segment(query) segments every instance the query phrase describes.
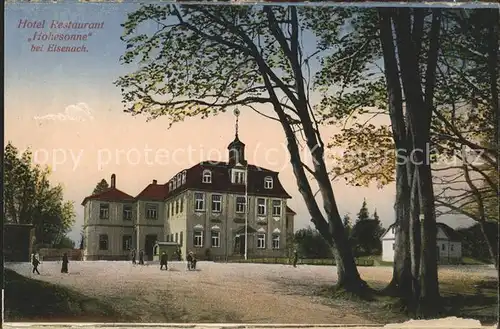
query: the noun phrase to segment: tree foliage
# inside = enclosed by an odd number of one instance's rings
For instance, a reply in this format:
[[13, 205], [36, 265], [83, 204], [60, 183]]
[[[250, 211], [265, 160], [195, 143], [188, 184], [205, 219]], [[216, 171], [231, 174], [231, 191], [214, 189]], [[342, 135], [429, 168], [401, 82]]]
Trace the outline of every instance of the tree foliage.
[[319, 259], [331, 258], [333, 254], [331, 248], [328, 243], [321, 235], [317, 230], [310, 227], [304, 229], [298, 230], [294, 235], [294, 239], [298, 247], [298, 251], [300, 255], [300, 257], [304, 258]]
[[52, 186], [49, 181], [50, 169], [32, 165], [32, 152], [28, 149], [21, 154], [10, 142], [5, 146], [4, 153], [4, 217], [7, 222], [26, 224], [33, 224], [35, 228], [36, 243], [50, 246], [59, 244], [65, 238], [65, 234], [69, 231], [75, 220], [75, 215], [73, 202], [64, 200], [63, 189], [61, 185]]
[[96, 186], [94, 189], [92, 194], [95, 195], [103, 192], [109, 189], [109, 185], [105, 179], [103, 178]]
[[363, 199], [363, 202], [361, 207], [357, 215], [356, 222], [356, 223], [364, 220], [368, 220], [370, 218], [369, 211], [367, 207], [367, 204], [366, 199]]
[[367, 205], [366, 199], [364, 199], [355, 223], [350, 232], [350, 241], [356, 256], [373, 255], [379, 255], [382, 251], [382, 246], [380, 238], [384, 232], [384, 230], [379, 219], [376, 210], [372, 216], [370, 216]]

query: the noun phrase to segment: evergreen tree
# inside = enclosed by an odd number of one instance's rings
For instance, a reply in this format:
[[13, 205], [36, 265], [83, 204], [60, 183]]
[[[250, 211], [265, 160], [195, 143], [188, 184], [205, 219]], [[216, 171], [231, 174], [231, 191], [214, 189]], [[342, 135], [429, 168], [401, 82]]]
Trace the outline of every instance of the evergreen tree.
[[368, 211], [366, 199], [364, 199], [361, 207], [357, 215], [357, 218], [356, 223], [363, 220], [367, 220], [370, 218], [369, 211]]
[[[376, 232], [375, 230], [374, 235], [377, 239], [377, 241], [378, 243], [381, 236], [382, 236], [385, 231], [384, 227], [383, 227], [376, 209], [375, 210], [373, 214], [373, 220], [375, 221], [376, 227]], [[381, 251], [381, 244], [380, 246], [380, 253]], [[377, 251], [378, 253], [378, 250]]]
[[104, 179], [102, 179], [96, 186], [93, 192], [93, 195], [101, 193], [109, 189], [109, 186], [106, 180]]
[[80, 244], [79, 249], [82, 250], [84, 249], [84, 242], [85, 236], [84, 238], [84, 233], [82, 230], [81, 235]]
[[343, 224], [346, 231], [347, 236], [349, 236], [351, 232], [352, 228], [351, 222], [351, 218], [350, 218], [349, 214], [346, 214], [343, 218]]

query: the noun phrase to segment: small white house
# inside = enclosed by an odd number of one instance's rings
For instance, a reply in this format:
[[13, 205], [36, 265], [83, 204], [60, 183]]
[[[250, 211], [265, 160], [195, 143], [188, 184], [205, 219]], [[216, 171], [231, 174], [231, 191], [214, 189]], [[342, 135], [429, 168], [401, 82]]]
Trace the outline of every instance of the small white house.
[[[443, 223], [437, 223], [437, 251], [438, 263], [446, 264], [449, 263], [460, 263], [462, 256], [462, 244], [460, 240], [460, 236], [457, 232], [447, 225]], [[392, 224], [381, 237], [382, 243], [382, 261], [389, 262], [394, 262], [395, 238], [396, 225]]]

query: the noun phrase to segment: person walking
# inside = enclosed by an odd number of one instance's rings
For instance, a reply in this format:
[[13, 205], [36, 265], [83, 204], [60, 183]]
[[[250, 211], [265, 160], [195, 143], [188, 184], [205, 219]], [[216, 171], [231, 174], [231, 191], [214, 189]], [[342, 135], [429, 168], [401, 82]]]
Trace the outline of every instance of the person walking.
[[296, 267], [298, 260], [298, 254], [297, 249], [294, 249], [293, 256], [293, 267]]
[[142, 250], [140, 250], [139, 255], [139, 265], [144, 265], [144, 251]]
[[32, 261], [33, 269], [32, 273], [34, 274], [36, 272], [39, 276], [40, 274], [39, 270], [38, 272], [38, 267], [40, 263], [40, 262], [36, 256], [36, 255], [37, 254], [33, 253], [31, 258]]
[[166, 252], [163, 252], [160, 258], [160, 270], [164, 269], [163, 268], [163, 266], [165, 266], [165, 270], [168, 270], [167, 266], [168, 260], [168, 254], [167, 256]]
[[68, 255], [67, 253], [64, 253], [62, 259], [62, 264], [61, 273], [68, 273], [68, 266], [69, 262]]
[[187, 269], [190, 270], [192, 269], [193, 255], [194, 254], [190, 251], [186, 257], [187, 263]]
[[134, 249], [133, 248], [131, 252], [132, 264], [136, 265], [134, 264], [136, 264], [136, 250]]

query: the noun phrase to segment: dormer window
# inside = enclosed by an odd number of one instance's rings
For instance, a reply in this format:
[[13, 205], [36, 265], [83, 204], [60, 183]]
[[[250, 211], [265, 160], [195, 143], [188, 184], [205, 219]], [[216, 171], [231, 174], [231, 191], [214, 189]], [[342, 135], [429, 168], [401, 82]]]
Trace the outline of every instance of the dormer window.
[[264, 188], [267, 189], [272, 189], [273, 187], [273, 178], [269, 176], [266, 176], [264, 180]]
[[176, 179], [177, 183], [177, 186], [180, 187], [182, 183], [182, 179], [180, 174], [178, 174]]
[[173, 184], [173, 183], [171, 180], [169, 183], [169, 191], [172, 191], [174, 189]]
[[245, 184], [245, 171], [243, 170], [239, 170], [233, 169], [232, 172], [232, 183], [235, 184]]
[[186, 183], [186, 171], [183, 171], [182, 174], [181, 181], [183, 185]]
[[173, 182], [173, 189], [176, 189], [177, 187], [177, 182], [174, 177]]
[[202, 182], [207, 184], [212, 183], [212, 174], [210, 170], [204, 170], [203, 173], [202, 178]]

